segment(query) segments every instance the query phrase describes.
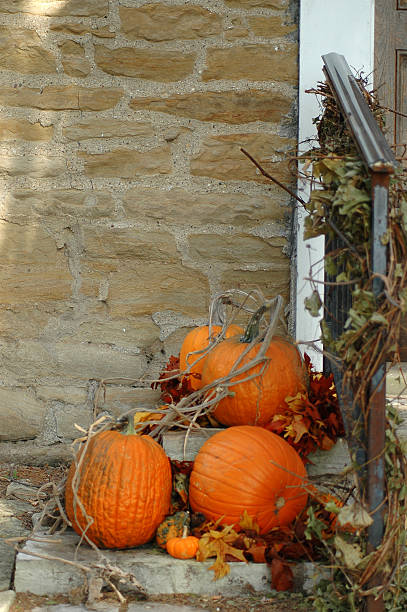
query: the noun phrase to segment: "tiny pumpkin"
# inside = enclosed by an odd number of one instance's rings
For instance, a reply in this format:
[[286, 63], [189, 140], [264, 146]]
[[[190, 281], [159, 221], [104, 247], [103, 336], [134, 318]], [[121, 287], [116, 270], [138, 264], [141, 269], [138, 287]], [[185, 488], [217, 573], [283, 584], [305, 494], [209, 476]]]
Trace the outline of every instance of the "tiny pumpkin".
[[[200, 389], [203, 385], [201, 381], [201, 376], [205, 358], [202, 353], [219, 334], [222, 330], [221, 325], [212, 325], [211, 330], [211, 335], [209, 335], [209, 325], [195, 327], [187, 334], [181, 346], [179, 359], [181, 372], [185, 372], [189, 367], [189, 380], [191, 387], [194, 391]], [[230, 324], [225, 332], [225, 338], [229, 338], [243, 333], [243, 329], [239, 325]]]
[[183, 533], [181, 537], [174, 537], [168, 540], [166, 545], [166, 549], [169, 554], [173, 557], [179, 559], [189, 559], [195, 557], [199, 547], [199, 538], [187, 534], [188, 530], [187, 526], [184, 526]]

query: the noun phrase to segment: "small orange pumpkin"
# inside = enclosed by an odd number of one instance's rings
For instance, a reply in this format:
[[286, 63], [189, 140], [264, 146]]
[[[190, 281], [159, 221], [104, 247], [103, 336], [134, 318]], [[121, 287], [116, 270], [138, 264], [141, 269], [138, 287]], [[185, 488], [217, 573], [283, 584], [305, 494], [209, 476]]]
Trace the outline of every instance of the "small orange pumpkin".
[[187, 536], [187, 526], [184, 526], [183, 533], [182, 537], [174, 537], [168, 540], [166, 545], [166, 549], [169, 554], [173, 557], [179, 559], [187, 559], [194, 558], [196, 554], [199, 547], [199, 539], [194, 536]]
[[[193, 364], [188, 371], [192, 374], [189, 378], [190, 384], [194, 391], [200, 389], [203, 385], [201, 381], [201, 376], [204, 363], [206, 358], [195, 351], [204, 351], [214, 339], [218, 336], [222, 329], [221, 325], [213, 325], [211, 328], [211, 335], [209, 338], [209, 325], [193, 328], [185, 338], [181, 347], [179, 359], [181, 372], [185, 372], [190, 365]], [[232, 324], [226, 329], [225, 338], [229, 338], [238, 335], [242, 334], [244, 330], [238, 325]]]
[[307, 475], [303, 462], [297, 452], [281, 437], [261, 427], [251, 426], [237, 426], [227, 428], [215, 434], [204, 443], [196, 457], [190, 479], [189, 499], [192, 510], [201, 513], [208, 519], [214, 521], [220, 520], [223, 525], [238, 525], [246, 509], [248, 514], [259, 526], [261, 535], [267, 533], [275, 527], [280, 527], [291, 523], [305, 507], [308, 496], [306, 489]]

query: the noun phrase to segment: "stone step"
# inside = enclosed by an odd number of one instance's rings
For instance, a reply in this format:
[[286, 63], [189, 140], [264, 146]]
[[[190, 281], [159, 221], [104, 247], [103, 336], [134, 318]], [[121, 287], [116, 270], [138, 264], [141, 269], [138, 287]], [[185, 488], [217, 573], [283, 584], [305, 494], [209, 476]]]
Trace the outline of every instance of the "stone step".
[[[230, 574], [219, 580], [213, 580], [213, 572], [209, 569], [214, 560], [199, 562], [194, 559], [182, 560], [172, 558], [165, 551], [152, 544], [133, 549], [116, 551], [108, 550], [101, 551], [104, 557], [123, 571], [132, 573], [149, 595], [185, 593], [210, 596], [215, 595], [234, 596], [247, 595], [251, 592], [270, 594], [271, 588], [270, 568], [264, 563], [230, 562]], [[85, 585], [85, 574], [78, 564], [91, 565], [98, 562], [97, 553], [84, 543], [77, 549], [79, 536], [70, 529], [60, 535], [39, 537], [44, 541], [28, 541], [23, 551], [17, 554], [14, 581], [14, 588], [17, 593], [29, 592], [36, 595], [71, 594]], [[293, 566], [294, 578], [294, 591], [311, 592], [321, 573], [313, 563], [301, 562]], [[78, 566], [56, 560], [61, 557], [69, 562], [76, 562]], [[119, 585], [123, 592], [130, 590], [128, 585]]]

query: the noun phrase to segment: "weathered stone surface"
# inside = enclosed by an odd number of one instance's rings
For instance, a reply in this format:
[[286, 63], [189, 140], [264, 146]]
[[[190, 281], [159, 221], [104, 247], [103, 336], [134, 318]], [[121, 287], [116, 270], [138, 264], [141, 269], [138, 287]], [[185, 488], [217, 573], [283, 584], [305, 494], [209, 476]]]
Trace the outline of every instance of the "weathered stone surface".
[[84, 429], [88, 429], [90, 427], [92, 420], [90, 410], [82, 406], [73, 406], [71, 405], [61, 404], [53, 408], [55, 417], [56, 431], [59, 440], [64, 441], [73, 440], [83, 435], [83, 433], [75, 427], [75, 423]]
[[10, 117], [0, 119], [0, 141], [24, 140], [29, 141], [49, 141], [52, 139], [54, 130], [53, 126], [44, 126], [39, 122], [32, 123], [25, 119], [17, 119]]
[[266, 38], [282, 37], [296, 30], [297, 26], [294, 24], [287, 24], [284, 17], [276, 16], [252, 16], [247, 18], [249, 26], [255, 36], [268, 37]]
[[290, 269], [290, 259], [281, 252], [273, 257], [271, 270], [229, 270], [223, 273], [221, 277], [221, 289], [225, 290], [234, 287], [247, 291], [256, 288], [260, 287], [267, 298], [271, 298], [279, 294], [288, 302], [289, 296], [290, 278], [291, 274]]
[[38, 401], [27, 392], [20, 390], [0, 387], [0, 441], [4, 441], [23, 440], [33, 438], [40, 432], [45, 412], [45, 406], [42, 402]]
[[144, 109], [197, 119], [202, 121], [221, 122], [235, 124], [247, 123], [257, 121], [264, 121], [275, 122], [280, 121], [284, 114], [288, 113], [293, 101], [280, 92], [255, 90], [241, 91], [224, 91], [216, 92], [212, 91], [183, 94], [167, 97], [157, 97], [133, 98], [129, 106], [134, 110]]
[[106, 379], [117, 378], [121, 377], [135, 379], [140, 378], [144, 372], [146, 367], [146, 359], [144, 355], [135, 355], [127, 354], [111, 348], [93, 344], [88, 344], [80, 345], [68, 342], [58, 342], [53, 349], [55, 357], [55, 375], [63, 376], [72, 380]]
[[72, 279], [64, 253], [57, 249], [54, 240], [48, 236], [42, 228], [33, 226], [23, 228], [17, 225], [5, 222], [0, 222], [0, 300], [1, 304], [26, 303], [48, 300], [59, 300], [66, 299], [70, 296]]
[[167, 191], [151, 188], [134, 187], [127, 192], [123, 198], [124, 210], [127, 218], [143, 220], [153, 219], [167, 224], [180, 225], [204, 225], [208, 224], [243, 225], [248, 226], [257, 224], [263, 221], [281, 220], [286, 210], [281, 205], [281, 200], [270, 196], [256, 195], [251, 196], [238, 193], [193, 193], [180, 189], [174, 189]]
[[158, 404], [160, 396], [160, 389], [154, 390], [150, 388], [135, 388], [119, 386], [108, 385], [104, 394], [101, 398], [98, 406], [100, 410], [106, 410], [110, 412], [115, 416], [119, 416], [124, 413], [136, 407], [142, 407], [148, 410], [153, 408]]
[[192, 72], [196, 55], [193, 53], [184, 53], [167, 50], [146, 49], [127, 47], [112, 49], [102, 45], [95, 45], [95, 61], [99, 68], [108, 74], [138, 78], [147, 79], [154, 81], [165, 82], [171, 82], [180, 80], [186, 77]]
[[294, 143], [288, 139], [281, 138], [275, 135], [264, 133], [255, 133], [251, 134], [232, 134], [208, 137], [203, 141], [200, 152], [191, 160], [191, 174], [219, 178], [225, 180], [245, 180], [271, 183], [262, 175], [242, 152], [241, 148], [245, 149], [261, 164], [263, 168], [279, 180], [286, 183], [294, 180], [288, 170], [287, 162], [274, 160], [273, 155], [279, 154], [277, 158], [281, 158], [281, 153], [288, 150]]
[[191, 256], [195, 259], [205, 259], [206, 261], [228, 263], [236, 264], [242, 266], [249, 264], [261, 263], [274, 261], [275, 257], [279, 258], [282, 249], [286, 244], [286, 239], [279, 237], [266, 240], [255, 236], [241, 234], [229, 235], [201, 234], [197, 234], [189, 236], [189, 249]]
[[109, 192], [101, 190], [83, 190], [67, 189], [36, 192], [28, 189], [21, 189], [9, 192], [0, 204], [0, 218], [7, 219], [11, 221], [28, 224], [34, 221], [40, 222], [45, 217], [55, 217], [60, 220], [68, 217], [97, 219], [112, 215], [114, 211], [114, 202], [112, 196]]
[[130, 149], [119, 148], [106, 153], [94, 154], [79, 152], [78, 157], [84, 161], [85, 175], [92, 177], [110, 177], [133, 178], [137, 176], [163, 174], [170, 174], [172, 169], [171, 166], [171, 151], [169, 145], [164, 145], [142, 152]]
[[71, 125], [63, 128], [63, 136], [69, 140], [78, 141], [93, 138], [135, 137], [133, 136], [144, 137], [154, 136], [154, 130], [151, 122], [143, 121], [127, 121], [116, 119], [89, 119], [89, 120]]
[[34, 30], [24, 29], [23, 28], [13, 29], [7, 26], [0, 26], [0, 67], [4, 69], [18, 72], [26, 74], [51, 73], [55, 72], [56, 68], [55, 58], [51, 52], [43, 48], [41, 40], [38, 34]]
[[13, 177], [16, 176], [28, 176], [34, 178], [47, 178], [59, 176], [67, 171], [67, 163], [65, 158], [61, 157], [52, 157], [41, 155], [36, 157], [0, 155], [0, 175]]
[[0, 12], [7, 13], [27, 13], [35, 15], [54, 16], [60, 17], [63, 16], [96, 16], [103, 17], [107, 15], [108, 11], [108, 0], [0, 0]]
[[30, 304], [27, 300], [25, 304], [4, 304], [0, 305], [0, 337], [10, 340], [27, 340], [37, 338], [46, 325], [50, 315], [36, 303]]
[[[26, 441], [24, 442], [4, 442], [0, 443], [0, 463], [6, 463], [13, 462], [19, 464], [35, 466], [48, 465], [53, 466], [72, 462], [72, 452], [69, 444], [60, 443], [53, 446], [39, 446], [34, 442]], [[3, 502], [0, 499], [0, 504]]]
[[176, 262], [180, 260], [174, 237], [167, 232], [153, 231], [148, 232], [133, 228], [101, 227], [88, 226], [84, 228], [84, 249], [87, 259], [96, 261], [105, 259], [111, 269], [118, 269], [127, 262], [137, 263], [152, 262]]
[[105, 110], [114, 107], [123, 95], [123, 90], [118, 88], [90, 88], [75, 86], [47, 86], [43, 88], [15, 87], [0, 87], [0, 104], [7, 106], [22, 107], [30, 107], [45, 110], [71, 110], [94, 111]]
[[36, 387], [36, 396], [41, 400], [48, 402], [62, 402], [70, 404], [85, 404], [87, 397], [87, 391], [86, 386], [79, 387], [75, 386], [51, 385], [40, 385]]
[[220, 16], [199, 6], [172, 6], [156, 3], [144, 5], [139, 8], [120, 7], [121, 28], [123, 33], [131, 40], [143, 39], [156, 42], [158, 41], [200, 38], [220, 34], [221, 30], [221, 20]]
[[147, 263], [143, 262], [132, 269], [122, 267], [119, 271], [112, 275], [110, 281], [108, 301], [109, 311], [113, 317], [134, 317], [164, 310], [171, 310], [187, 316], [207, 316], [209, 291], [208, 280], [204, 275], [198, 271], [189, 269], [180, 264], [169, 263]]
[[85, 58], [85, 51], [82, 45], [72, 40], [67, 40], [59, 45], [62, 53], [62, 61], [64, 72], [70, 76], [79, 77], [85, 77], [90, 73], [91, 69], [89, 61]]
[[229, 48], [208, 48], [206, 61], [207, 67], [201, 76], [204, 81], [224, 79], [232, 80], [267, 81], [279, 81], [296, 84], [298, 80], [297, 63], [297, 46], [292, 44], [277, 48], [273, 45], [261, 44], [249, 44], [242, 46], [236, 46]]
[[224, 0], [227, 5], [233, 8], [249, 9], [254, 8], [258, 8], [281, 9], [287, 7], [288, 0]]
[[55, 23], [50, 25], [50, 31], [60, 32], [61, 33], [68, 34], [81, 35], [89, 33], [99, 38], [115, 38], [115, 32], [110, 30], [109, 27], [95, 28], [88, 27], [89, 25], [81, 23], [70, 23]]
[[82, 323], [79, 327], [78, 332], [70, 336], [72, 341], [83, 342], [92, 342], [98, 344], [106, 344], [117, 347], [123, 347], [135, 350], [136, 348], [144, 349], [153, 343], [159, 336], [159, 328], [151, 319], [151, 317], [134, 318], [130, 322], [128, 319], [112, 320], [107, 319], [103, 320], [94, 320]]
[[213, 428], [209, 429], [192, 430], [187, 434], [183, 431], [169, 431], [163, 435], [162, 444], [167, 455], [170, 459], [178, 461], [194, 461], [197, 454], [205, 441], [220, 431], [222, 431], [222, 429]]
[[18, 342], [4, 342], [0, 347], [0, 357], [3, 363], [2, 372], [5, 379], [9, 384], [13, 384], [17, 386], [32, 385], [40, 379], [58, 375], [55, 372], [55, 360], [50, 346], [40, 341], [24, 339]]

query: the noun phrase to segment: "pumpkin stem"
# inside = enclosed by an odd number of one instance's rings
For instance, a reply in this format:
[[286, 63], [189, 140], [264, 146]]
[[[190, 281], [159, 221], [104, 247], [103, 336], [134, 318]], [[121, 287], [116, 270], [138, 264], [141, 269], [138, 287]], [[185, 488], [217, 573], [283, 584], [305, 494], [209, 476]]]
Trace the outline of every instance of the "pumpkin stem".
[[123, 432], [124, 435], [134, 435], [137, 433], [134, 426], [134, 419], [133, 415], [129, 415], [128, 420], [127, 418], [128, 422], [126, 429]]
[[253, 339], [259, 335], [259, 330], [260, 322], [266, 310], [270, 309], [271, 304], [262, 304], [253, 314], [249, 321], [247, 325], [244, 333], [240, 339], [240, 342], [250, 344], [253, 340]]
[[188, 526], [185, 524], [183, 527], [182, 536], [180, 537], [185, 538], [186, 538], [188, 534]]

